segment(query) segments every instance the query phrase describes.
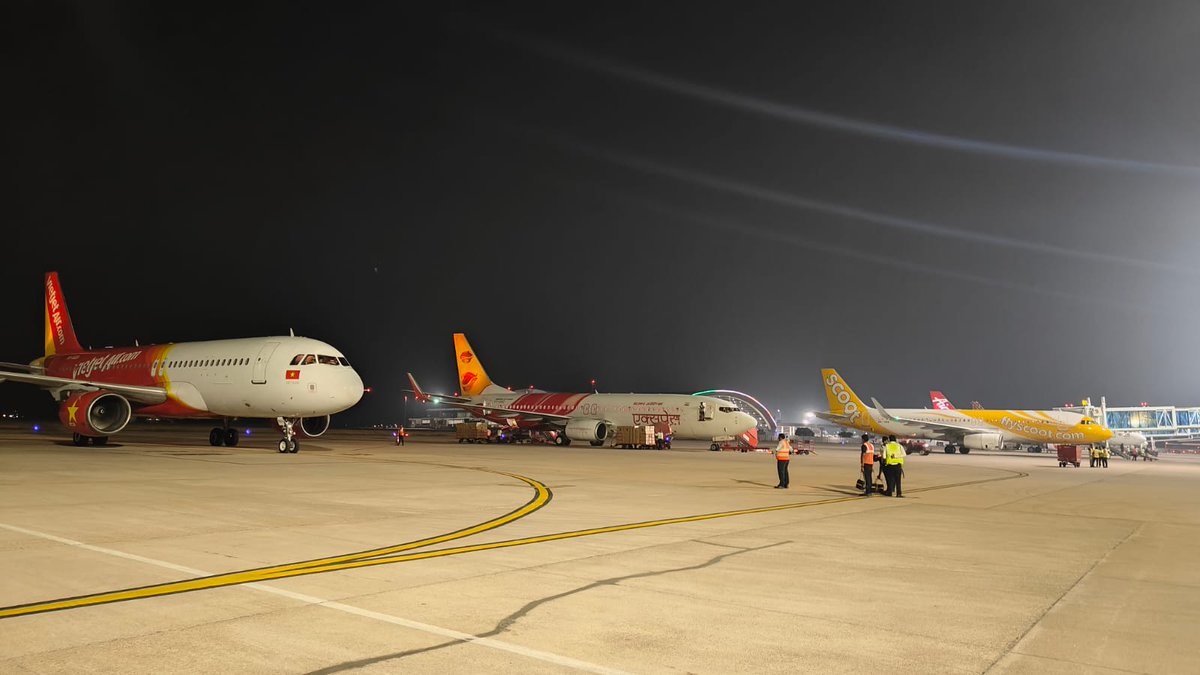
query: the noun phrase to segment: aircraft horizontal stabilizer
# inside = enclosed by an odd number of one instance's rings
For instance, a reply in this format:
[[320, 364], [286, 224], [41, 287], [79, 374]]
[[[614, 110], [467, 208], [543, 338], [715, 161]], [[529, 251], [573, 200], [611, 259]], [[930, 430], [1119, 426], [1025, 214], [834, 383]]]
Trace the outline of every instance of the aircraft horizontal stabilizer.
[[895, 422], [902, 421], [901, 419], [893, 415], [889, 412], [884, 407], [876, 398], [872, 397], [871, 400], [877, 412], [878, 412], [887, 420]]
[[411, 373], [407, 373], [411, 388], [416, 400], [423, 403], [434, 402], [457, 403], [469, 403], [470, 399], [461, 397], [437, 394], [431, 394], [423, 391], [420, 387]]
[[839, 424], [848, 425], [852, 422], [849, 416], [826, 412], [817, 411], [813, 413], [818, 417], [825, 420]]

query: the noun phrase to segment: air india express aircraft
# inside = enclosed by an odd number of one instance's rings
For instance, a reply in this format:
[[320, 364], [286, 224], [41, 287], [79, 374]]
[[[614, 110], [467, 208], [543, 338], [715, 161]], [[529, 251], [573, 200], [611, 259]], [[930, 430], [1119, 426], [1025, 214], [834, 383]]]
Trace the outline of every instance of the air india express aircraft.
[[[734, 437], [756, 427], [756, 420], [730, 402], [713, 397], [678, 394], [623, 394], [514, 392], [491, 381], [463, 333], [454, 333], [454, 343], [461, 396], [443, 396], [423, 392], [411, 374], [407, 374], [417, 400], [441, 402], [470, 411], [473, 415], [493, 422], [526, 429], [556, 431], [555, 444], [568, 446], [573, 441], [586, 441], [595, 446], [602, 446], [613, 426], [669, 425], [675, 438], [713, 440]], [[720, 449], [715, 442], [712, 449]]]
[[1079, 413], [1060, 411], [1016, 410], [900, 409], [888, 410], [872, 397], [873, 408], [865, 405], [834, 369], [822, 369], [821, 374], [830, 409], [828, 413], [817, 413], [818, 417], [849, 427], [876, 434], [947, 441], [947, 452], [953, 452], [955, 446], [963, 455], [972, 450], [989, 450], [1025, 443], [1046, 443], [1088, 445], [1102, 443], [1112, 437], [1112, 432], [1091, 418]]
[[45, 355], [29, 364], [0, 363], [0, 378], [44, 387], [60, 405], [59, 420], [72, 433], [75, 445], [104, 445], [109, 437], [123, 430], [134, 415], [168, 418], [222, 419], [222, 426], [210, 429], [210, 444], [236, 446], [240, 432], [227, 424], [231, 418], [273, 418], [284, 434], [278, 445], [279, 452], [298, 452], [297, 436], [317, 437], [329, 428], [330, 416], [356, 404], [363, 397], [363, 382], [342, 353], [324, 342], [296, 336], [249, 338], [90, 350], [82, 347], [75, 334], [56, 272], [45, 276]]

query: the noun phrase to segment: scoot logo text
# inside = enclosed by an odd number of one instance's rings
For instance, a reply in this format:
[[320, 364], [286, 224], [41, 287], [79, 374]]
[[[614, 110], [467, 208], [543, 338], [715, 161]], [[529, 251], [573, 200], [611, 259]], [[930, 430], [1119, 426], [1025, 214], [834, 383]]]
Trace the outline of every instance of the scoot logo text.
[[826, 380], [826, 384], [830, 387], [830, 391], [837, 401], [843, 405], [843, 409], [842, 414], [848, 417], [851, 422], [856, 422], [862, 414], [857, 403], [853, 401], [853, 397], [847, 389], [845, 384], [835, 375], [831, 374]]

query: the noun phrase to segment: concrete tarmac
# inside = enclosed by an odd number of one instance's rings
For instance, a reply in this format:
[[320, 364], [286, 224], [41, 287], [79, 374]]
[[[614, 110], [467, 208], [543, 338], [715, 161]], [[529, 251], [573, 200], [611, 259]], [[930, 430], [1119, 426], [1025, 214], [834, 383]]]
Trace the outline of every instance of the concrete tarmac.
[[275, 453], [273, 434], [261, 430], [237, 448], [210, 448], [205, 427], [141, 425], [101, 448], [74, 448], [60, 432], [0, 431], [0, 673], [447, 673], [613, 673], [1200, 673], [1200, 646], [1189, 638], [1200, 623], [1200, 580], [1190, 574], [1200, 560], [1200, 460], [1167, 456], [1153, 464], [1112, 459], [1109, 469], [1059, 468], [1052, 455], [918, 455], [907, 460], [904, 499], [856, 496], [857, 448], [829, 446], [791, 461], [792, 488], [776, 490], [774, 459], [766, 453], [709, 452], [699, 445], [662, 451], [453, 444], [431, 438], [396, 447], [384, 433], [338, 432], [303, 442], [299, 455]]

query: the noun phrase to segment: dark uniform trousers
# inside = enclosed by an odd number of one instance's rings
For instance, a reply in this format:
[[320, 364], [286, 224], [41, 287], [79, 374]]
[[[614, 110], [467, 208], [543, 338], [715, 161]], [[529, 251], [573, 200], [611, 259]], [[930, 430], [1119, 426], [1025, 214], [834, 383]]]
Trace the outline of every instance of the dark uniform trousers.
[[864, 495], [869, 495], [872, 490], [872, 483], [873, 465], [869, 464], [862, 464], [862, 471], [864, 486]]
[[777, 466], [779, 485], [785, 488], [789, 487], [789, 475], [788, 471], [789, 467], [789, 460], [777, 460]]
[[886, 488], [885, 495], [892, 496], [894, 494], [898, 497], [902, 496], [902, 465], [898, 464], [884, 465], [884, 474], [886, 482]]

